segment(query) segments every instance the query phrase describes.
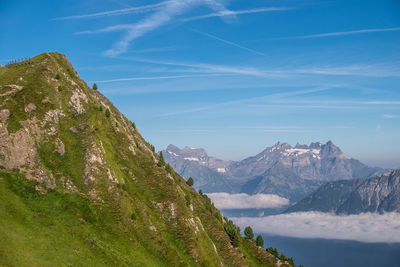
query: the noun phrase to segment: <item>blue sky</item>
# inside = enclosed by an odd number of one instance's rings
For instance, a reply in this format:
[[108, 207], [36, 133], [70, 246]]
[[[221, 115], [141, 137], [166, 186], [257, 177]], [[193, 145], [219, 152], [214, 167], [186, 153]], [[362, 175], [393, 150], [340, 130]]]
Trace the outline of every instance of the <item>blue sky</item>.
[[32, 56], [47, 51], [56, 51], [66, 54], [82, 78], [89, 83], [97, 82], [99, 89], [130, 119], [135, 121], [143, 136], [158, 149], [163, 149], [170, 143], [180, 146], [204, 147], [212, 155], [225, 159], [241, 159], [257, 153], [278, 141], [292, 144], [331, 140], [343, 150], [347, 156], [356, 158], [370, 165], [400, 168], [400, 3], [395, 0], [360, 1], [348, 0], [339, 1], [253, 0], [187, 0], [145, 1], [123, 0], [37, 1], [1, 0], [0, 5], [0, 62], [3, 64], [12, 59]]

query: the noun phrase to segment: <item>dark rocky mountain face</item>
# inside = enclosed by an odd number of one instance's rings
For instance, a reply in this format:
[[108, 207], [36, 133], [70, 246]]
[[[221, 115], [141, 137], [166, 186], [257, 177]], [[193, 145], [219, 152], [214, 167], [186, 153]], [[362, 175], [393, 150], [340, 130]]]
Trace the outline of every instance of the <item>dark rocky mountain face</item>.
[[365, 212], [400, 212], [400, 170], [396, 170], [389, 173], [365, 179], [345, 180], [330, 182], [320, 188], [315, 192], [310, 195], [288, 209], [286, 212], [311, 211], [332, 212], [339, 214], [357, 214]]
[[323, 181], [303, 179], [294, 173], [291, 169], [279, 164], [272, 167], [266, 171], [261, 175], [256, 176], [252, 178], [241, 186], [241, 193], [254, 194], [262, 193], [267, 194], [275, 194], [289, 199], [293, 202], [301, 199], [305, 196], [314, 191], [318, 188], [324, 183]]
[[299, 200], [323, 184], [330, 181], [368, 177], [384, 171], [379, 168], [371, 168], [354, 159], [347, 159], [342, 151], [330, 141], [325, 144], [317, 143], [312, 143], [308, 146], [298, 144], [294, 147], [286, 143], [279, 142], [256, 155], [237, 162], [219, 160], [208, 156], [203, 149], [195, 149], [185, 148], [181, 150], [171, 145], [163, 152], [166, 156], [166, 161], [172, 165], [183, 177], [193, 176], [196, 181], [195, 188], [201, 188], [207, 192], [219, 192], [222, 188], [223, 192], [242, 192], [250, 194], [261, 193], [268, 193], [277, 194], [295, 201]]

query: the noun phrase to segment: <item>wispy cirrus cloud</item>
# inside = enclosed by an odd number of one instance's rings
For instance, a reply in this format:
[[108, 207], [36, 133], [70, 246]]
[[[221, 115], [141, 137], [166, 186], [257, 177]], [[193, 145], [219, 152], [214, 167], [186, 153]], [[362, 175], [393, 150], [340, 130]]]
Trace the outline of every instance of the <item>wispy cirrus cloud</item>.
[[[293, 91], [282, 93], [273, 93], [260, 96], [218, 103], [182, 110], [173, 111], [165, 113], [159, 114], [158, 117], [182, 115], [210, 110], [218, 109], [241, 105], [245, 105], [247, 110], [249, 109], [262, 111], [269, 110], [313, 110], [325, 110], [329, 109], [336, 110], [363, 110], [368, 109], [372, 106], [378, 106], [396, 107], [400, 105], [400, 101], [392, 100], [394, 101], [361, 101], [345, 100], [308, 99], [301, 97], [311, 94], [336, 89], [342, 86], [333, 84], [328, 86]], [[273, 133], [303, 133], [312, 132], [311, 129], [266, 128], [262, 131]], [[336, 127], [339, 129], [344, 127]]]
[[163, 133], [192, 133], [203, 134], [212, 133], [216, 132], [216, 130], [204, 129], [177, 129], [173, 130], [156, 130], [152, 132]]
[[400, 114], [384, 114], [383, 113], [382, 118], [389, 119], [393, 119], [400, 118]]
[[321, 238], [330, 239], [353, 240], [363, 242], [381, 242], [396, 243], [400, 242], [400, 213], [395, 212], [382, 214], [370, 213], [366, 213], [355, 215], [337, 215], [329, 213], [313, 212], [301, 212], [297, 213], [293, 213], [270, 216], [253, 218], [244, 217], [231, 219], [241, 227], [251, 225], [254, 231], [258, 233], [263, 233], [276, 235], [277, 234], [285, 236], [301, 238]]
[[266, 70], [254, 67], [230, 66], [213, 64], [201, 63], [192, 63], [173, 61], [152, 60], [140, 58], [128, 58], [126, 57], [121, 59], [147, 63], [161, 65], [169, 66], [188, 67], [187, 72], [194, 72], [217, 73], [227, 73], [241, 75], [254, 76], [267, 78], [286, 77], [285, 71], [277, 70]]
[[230, 128], [239, 129], [301, 129], [304, 127], [296, 126], [273, 126], [267, 125], [269, 126], [251, 126], [239, 127], [235, 126]]
[[249, 209], [256, 208], [254, 209], [269, 208], [279, 208], [285, 206], [289, 204], [289, 200], [280, 196], [272, 194], [261, 194], [249, 195], [245, 193], [233, 194], [222, 192], [216, 193], [206, 193], [214, 203], [217, 208], [222, 209]]
[[115, 25], [99, 29], [95, 30], [87, 30], [74, 33], [77, 34], [93, 34], [104, 33], [120, 31], [127, 30], [131, 30], [133, 27], [133, 25], [129, 24], [117, 24], [119, 25]]
[[54, 18], [53, 20], [69, 20], [80, 19], [99, 18], [111, 16], [125, 15], [127, 14], [140, 13], [149, 12], [154, 10], [165, 5], [166, 3], [167, 2], [162, 2], [156, 4], [140, 6], [132, 7], [121, 9], [112, 10], [108, 11], [93, 13], [88, 14], [76, 15], [61, 17]]
[[164, 47], [157, 47], [153, 48], [137, 49], [131, 51], [127, 51], [127, 52], [136, 53], [153, 53], [158, 52], [175, 51], [177, 50], [181, 47], [175, 46], [168, 46]]
[[308, 39], [317, 38], [330, 37], [339, 36], [352, 35], [370, 33], [383, 32], [400, 31], [400, 27], [394, 27], [392, 28], [378, 28], [364, 29], [349, 31], [332, 32], [328, 33], [324, 33], [308, 35], [295, 36], [278, 38], [270, 38], [270, 40], [281, 40], [302, 39]]
[[276, 93], [268, 94], [261, 96], [253, 97], [249, 98], [230, 101], [218, 103], [217, 104], [207, 105], [190, 109], [169, 112], [158, 115], [160, 117], [180, 115], [192, 113], [214, 109], [224, 107], [241, 104], [252, 104], [262, 102], [272, 101], [276, 101], [282, 98], [291, 96], [295, 96], [304, 95], [317, 92], [328, 90], [334, 88], [335, 86], [330, 87], [326, 86], [325, 87], [321, 87], [309, 89], [299, 90], [289, 92], [281, 93]]
[[368, 109], [372, 106], [380, 106], [395, 107], [400, 105], [400, 101], [365, 101], [343, 100], [328, 100], [320, 99], [316, 100], [302, 99], [272, 99], [274, 100], [267, 103], [259, 103], [251, 104], [250, 107], [257, 108], [268, 108], [293, 109], [301, 110], [304, 109], [315, 109], [324, 110], [328, 109], [341, 110], [357, 110]]
[[263, 53], [250, 48], [238, 44], [221, 38], [216, 36], [209, 33], [203, 32], [192, 28], [186, 27], [188, 29], [192, 31], [200, 34], [207, 37], [221, 42], [238, 48], [255, 54], [263, 56], [267, 56]]
[[281, 78], [310, 75], [331, 76], [349, 76], [372, 77], [382, 78], [383, 77], [400, 77], [400, 66], [397, 62], [387, 64], [383, 63], [379, 64], [357, 64], [338, 66], [323, 66], [307, 67], [279, 68], [271, 69], [259, 67], [232, 66], [202, 63], [193, 63], [174, 61], [151, 60], [140, 58], [128, 58], [126, 57], [121, 59], [147, 63], [170, 66], [188, 67], [191, 72], [199, 71], [206, 72], [213, 72], [228, 73], [260, 77], [269, 78]]
[[278, 11], [282, 11], [291, 10], [295, 8], [281, 7], [260, 7], [262, 8], [257, 8], [241, 10], [227, 10], [203, 15], [182, 19], [183, 22], [198, 20], [216, 17], [230, 17], [238, 15], [250, 14], [259, 13], [269, 12]]
[[190, 78], [209, 77], [211, 77], [220, 76], [224, 74], [199, 74], [195, 75], [180, 75], [162, 76], [158, 76], [140, 77], [136, 77], [122, 78], [105, 80], [101, 80], [87, 81], [90, 83], [94, 82], [99, 83], [110, 83], [117, 82], [132, 81], [151, 80], [158, 80], [173, 79]]
[[272, 133], [310, 133], [313, 131], [309, 130], [293, 129], [267, 129], [263, 130], [263, 132]]
[[343, 66], [324, 66], [308, 68], [299, 68], [291, 70], [296, 73], [301, 74], [336, 76], [355, 76], [378, 77], [396, 77], [400, 76], [400, 68], [398, 63], [392, 64], [355, 64]]
[[219, 12], [227, 10], [224, 5], [215, 0], [170, 0], [160, 3], [163, 7], [157, 6], [154, 13], [134, 24], [124, 24], [111, 26], [96, 30], [89, 30], [78, 32], [81, 34], [87, 34], [100, 33], [124, 30], [125, 33], [121, 40], [114, 44], [112, 48], [104, 52], [104, 55], [109, 56], [116, 56], [126, 52], [130, 43], [134, 40], [174, 20], [177, 16], [181, 15], [197, 6], [203, 5], [207, 6], [213, 10]]
[[368, 101], [364, 102], [360, 102], [361, 104], [368, 105], [400, 105], [400, 101]]
[[[128, 45], [134, 40], [149, 32], [154, 30], [172, 21], [178, 16], [182, 15], [197, 6], [205, 5], [216, 12], [204, 15], [190, 18], [182, 19], [183, 22], [214, 17], [219, 17], [225, 20], [234, 18], [238, 15], [266, 12], [288, 10], [292, 8], [280, 7], [266, 7], [243, 10], [230, 11], [224, 5], [217, 0], [168, 0], [157, 4], [134, 7], [95, 13], [55, 18], [55, 20], [81, 19], [88, 18], [95, 18], [128, 14], [133, 13], [141, 13], [154, 11], [153, 14], [134, 24], [124, 24], [114, 25], [99, 29], [80, 31], [75, 34], [92, 34], [105, 33], [119, 31], [124, 31], [126, 32], [122, 39], [114, 45], [114, 47], [104, 52], [104, 55], [111, 56], [115, 56], [126, 52]], [[196, 30], [192, 30], [200, 34], [219, 41], [259, 55], [264, 55], [263, 53], [207, 33]]]

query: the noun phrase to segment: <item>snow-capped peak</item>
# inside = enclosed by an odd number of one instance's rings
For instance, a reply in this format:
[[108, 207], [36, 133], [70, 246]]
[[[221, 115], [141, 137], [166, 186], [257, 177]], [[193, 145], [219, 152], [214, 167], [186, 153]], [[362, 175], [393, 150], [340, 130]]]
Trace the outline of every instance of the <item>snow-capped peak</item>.
[[288, 148], [290, 149], [285, 149], [285, 150], [281, 152], [284, 156], [299, 156], [305, 154], [311, 154], [313, 158], [320, 158], [319, 153], [320, 155], [320, 149], [301, 148]]

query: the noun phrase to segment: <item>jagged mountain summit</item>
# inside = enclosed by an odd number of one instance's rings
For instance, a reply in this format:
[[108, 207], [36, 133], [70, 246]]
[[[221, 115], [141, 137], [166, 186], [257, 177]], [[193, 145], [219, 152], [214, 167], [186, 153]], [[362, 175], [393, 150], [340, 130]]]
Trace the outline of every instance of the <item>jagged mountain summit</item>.
[[13, 266], [271, 266], [282, 264], [275, 257], [250, 241], [238, 236], [238, 230], [229, 223], [211, 203], [207, 196], [199, 194], [168, 166], [164, 164], [132, 123], [116, 109], [110, 101], [97, 91], [87, 86], [64, 56], [58, 53], [45, 53], [33, 58], [28, 62], [0, 68], [0, 265]]
[[369, 177], [383, 171], [379, 168], [371, 168], [354, 159], [348, 159], [341, 150], [330, 141], [325, 144], [316, 142], [306, 145], [297, 144], [294, 148], [290, 144], [279, 142], [256, 155], [240, 161], [224, 161], [208, 157], [204, 149], [194, 149], [186, 148], [181, 150], [171, 145], [162, 152], [167, 155], [166, 160], [184, 177], [194, 176], [197, 182], [196, 186], [203, 189], [207, 192], [217, 192], [221, 189], [225, 192], [242, 192], [251, 194], [262, 193], [272, 193], [295, 200], [299, 200], [326, 182], [344, 179], [353, 179], [363, 177]]
[[331, 212], [338, 214], [357, 214], [367, 212], [376, 212], [380, 213], [389, 212], [400, 212], [400, 169], [370, 178], [363, 179], [345, 180], [330, 182], [320, 188], [315, 192], [288, 209], [286, 212], [314, 211]]
[[166, 161], [182, 176], [187, 178], [190, 177], [196, 177], [196, 188], [200, 188], [206, 192], [220, 192], [224, 191], [233, 192], [234, 189], [225, 176], [227, 168], [233, 162], [229, 161], [224, 161], [213, 157], [209, 157], [204, 149], [185, 147], [181, 149], [173, 145], [169, 145], [163, 152]]
[[238, 177], [242, 176], [249, 177], [261, 175], [267, 170], [278, 164], [289, 169], [300, 178], [310, 180], [329, 181], [341, 179], [352, 179], [366, 176], [370, 176], [381, 170], [378, 168], [371, 168], [354, 159], [347, 159], [339, 147], [335, 146], [331, 140], [324, 144], [318, 143], [311, 143], [310, 146], [297, 144], [294, 148], [287, 143], [277, 143], [273, 146], [267, 148], [256, 156], [247, 158], [233, 165], [230, 169], [234, 176]]

